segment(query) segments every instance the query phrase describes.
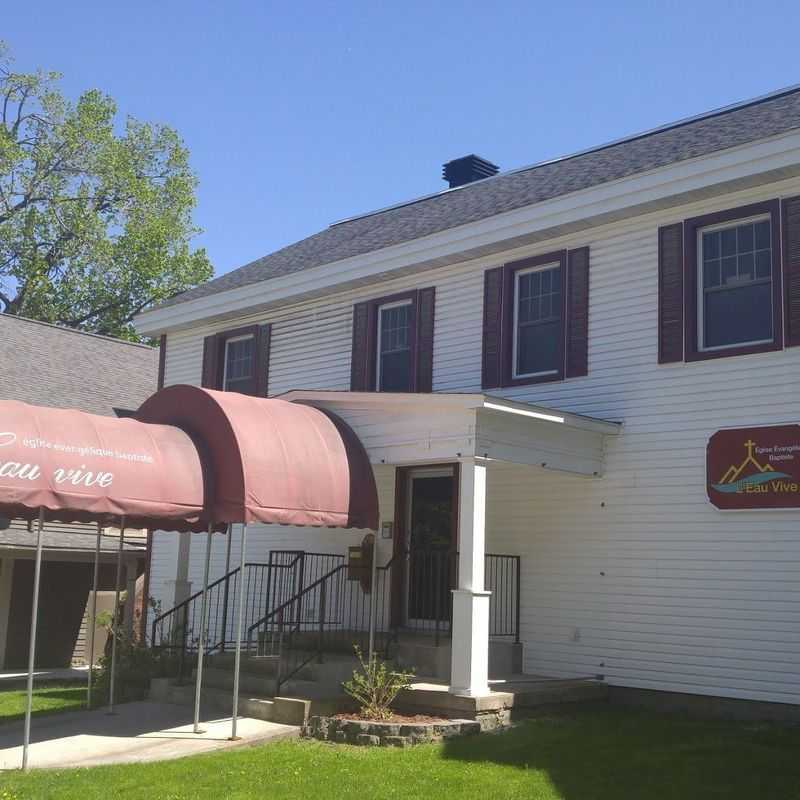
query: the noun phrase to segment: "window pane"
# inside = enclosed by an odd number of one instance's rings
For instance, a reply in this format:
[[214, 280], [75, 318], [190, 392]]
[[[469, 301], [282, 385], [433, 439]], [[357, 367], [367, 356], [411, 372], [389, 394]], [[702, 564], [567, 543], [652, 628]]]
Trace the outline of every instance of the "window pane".
[[704, 265], [704, 287], [707, 288], [716, 287], [720, 285], [720, 260], [715, 260], [707, 261]]
[[749, 285], [723, 290], [709, 291], [705, 295], [704, 321], [705, 325], [705, 338], [704, 343], [706, 347], [716, 347], [772, 339], [772, 289], [771, 282]]
[[703, 252], [704, 260], [718, 258], [720, 254], [720, 236], [719, 232], [703, 233]]
[[379, 380], [378, 391], [409, 391], [411, 387], [411, 358], [410, 329], [412, 317], [412, 304], [407, 304], [380, 309], [379, 354]]
[[739, 254], [740, 253], [753, 250], [754, 244], [754, 227], [751, 223], [737, 228], [737, 242]]
[[736, 228], [723, 230], [721, 233], [722, 257], [736, 255], [737, 248], [737, 244]]
[[731, 282], [735, 282], [737, 275], [736, 257], [732, 257], [730, 258], [726, 258], [722, 260], [722, 284], [726, 284]]
[[380, 358], [380, 391], [394, 391], [401, 392], [410, 390], [410, 350], [387, 353], [383, 353]]
[[755, 258], [756, 260], [756, 278], [763, 278], [770, 277], [771, 273], [771, 253], [769, 250], [765, 251], [757, 251]]
[[561, 327], [560, 320], [542, 324], [526, 326], [519, 329], [518, 335], [517, 358], [517, 375], [526, 375], [549, 371], [556, 371], [559, 367], [559, 342]]
[[746, 253], [738, 257], [738, 275], [741, 280], [753, 280], [754, 276], [754, 257], [752, 253]]
[[766, 220], [755, 224], [755, 249], [766, 249], [771, 248], [770, 221]]
[[558, 369], [558, 344], [561, 328], [561, 274], [560, 267], [552, 267], [517, 276], [517, 318], [516, 343], [517, 351], [515, 369], [515, 376], [522, 376]]
[[254, 372], [254, 352], [255, 346], [254, 337], [250, 337], [228, 341], [225, 348], [225, 377], [224, 390], [237, 391], [248, 393], [253, 390]]

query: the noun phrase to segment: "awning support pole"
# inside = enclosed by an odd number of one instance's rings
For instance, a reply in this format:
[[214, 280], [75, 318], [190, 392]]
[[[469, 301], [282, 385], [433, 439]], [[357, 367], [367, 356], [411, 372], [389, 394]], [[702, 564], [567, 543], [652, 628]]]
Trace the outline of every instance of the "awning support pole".
[[[224, 588], [223, 605], [223, 610], [222, 615], [223, 625], [221, 645], [221, 651], [224, 652], [226, 648], [228, 625], [229, 592], [230, 578], [226, 577]], [[229, 577], [230, 569], [231, 543], [232, 542], [233, 526], [229, 523], [226, 528], [227, 540], [225, 570], [224, 575]]]
[[198, 652], [197, 661], [193, 733], [198, 734], [202, 732], [199, 725], [204, 648], [207, 624], [207, 593], [208, 589], [210, 560], [213, 530], [213, 523], [209, 522], [207, 535], [206, 554], [201, 606], [201, 625], [198, 640]]
[[237, 740], [237, 727], [240, 671], [242, 630], [244, 610], [244, 583], [247, 529], [247, 524], [243, 522], [242, 526], [238, 602], [234, 673], [233, 702], [231, 732], [230, 740]]
[[22, 771], [28, 771], [28, 753], [30, 741], [30, 735], [34, 670], [40, 582], [42, 551], [42, 540], [44, 517], [44, 508], [40, 506], [38, 521], [37, 544], [34, 579], [28, 666], [27, 685], [27, 700], [24, 727], [24, 735], [22, 761]]
[[121, 573], [125, 526], [125, 516], [121, 517], [119, 541], [117, 556], [115, 592], [115, 602], [112, 625], [112, 651], [109, 696], [108, 714], [114, 714], [115, 689], [116, 667], [116, 657], [117, 645], [120, 590]]
[[87, 707], [91, 710], [92, 700], [92, 690], [94, 659], [95, 636], [96, 622], [97, 600], [99, 565], [99, 560], [101, 544], [101, 535], [102, 527], [98, 521], [97, 529], [94, 566], [93, 573], [93, 581], [91, 605], [91, 610], [88, 622], [89, 624], [89, 669], [87, 679]]

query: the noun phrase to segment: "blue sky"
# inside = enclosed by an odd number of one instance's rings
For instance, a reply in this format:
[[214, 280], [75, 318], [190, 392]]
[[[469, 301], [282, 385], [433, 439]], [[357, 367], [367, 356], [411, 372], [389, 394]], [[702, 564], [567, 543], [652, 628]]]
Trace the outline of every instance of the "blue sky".
[[13, 49], [18, 70], [46, 67], [64, 72], [63, 88], [71, 97], [92, 86], [114, 95], [122, 113], [175, 126], [188, 145], [200, 183], [196, 222], [205, 230], [201, 238], [219, 274], [319, 230], [336, 220], [446, 187], [440, 176], [442, 162], [474, 151], [508, 169], [550, 158], [800, 82], [797, 38], [800, 2], [555, 2], [339, 2], [216, 2], [169, 0], [123, 3], [41, 0], [33, 6], [9, 5], [3, 11], [0, 35]]

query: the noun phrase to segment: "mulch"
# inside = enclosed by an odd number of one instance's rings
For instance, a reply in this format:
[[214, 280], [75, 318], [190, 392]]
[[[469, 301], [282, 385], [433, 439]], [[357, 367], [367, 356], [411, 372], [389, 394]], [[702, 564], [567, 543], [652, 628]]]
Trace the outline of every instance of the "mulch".
[[334, 719], [347, 721], [413, 725], [418, 724], [444, 723], [450, 721], [446, 718], [423, 715], [411, 715], [411, 716], [393, 713], [391, 717], [387, 719], [370, 719], [352, 714], [340, 713], [332, 716]]

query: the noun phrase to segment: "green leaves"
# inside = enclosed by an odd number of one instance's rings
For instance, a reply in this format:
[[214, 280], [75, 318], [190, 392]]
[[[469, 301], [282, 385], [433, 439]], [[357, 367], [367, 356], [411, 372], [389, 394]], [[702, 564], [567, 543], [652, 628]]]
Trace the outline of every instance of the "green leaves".
[[120, 134], [115, 101], [97, 90], [87, 90], [72, 104], [55, 89], [56, 73], [15, 74], [0, 45], [0, 307], [2, 311], [90, 331], [136, 339], [131, 320], [139, 311], [209, 279], [213, 271], [204, 250], [191, 248], [191, 241], [200, 231], [192, 222], [197, 179], [189, 164], [189, 154], [176, 132], [168, 127], [127, 118]]
[[414, 676], [411, 672], [398, 671], [390, 668], [387, 663], [374, 654], [366, 662], [359, 647], [355, 645], [354, 650], [360, 665], [360, 671], [354, 671], [351, 680], [342, 683], [344, 691], [359, 703], [361, 716], [366, 719], [382, 720], [391, 718], [391, 705], [400, 691], [408, 687]]

